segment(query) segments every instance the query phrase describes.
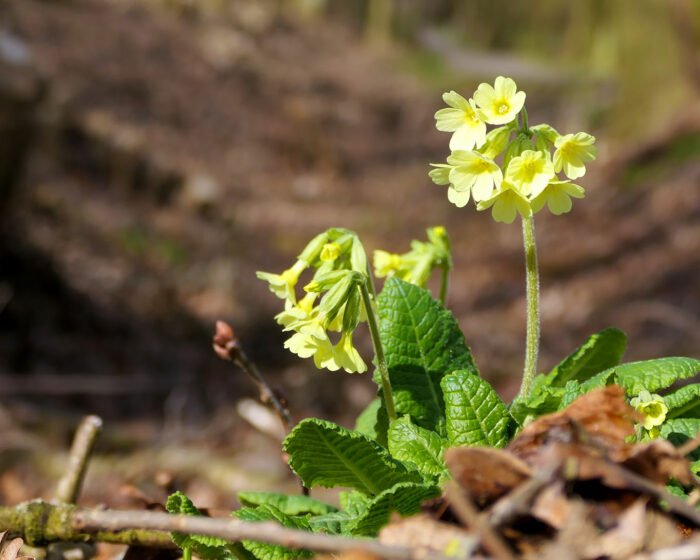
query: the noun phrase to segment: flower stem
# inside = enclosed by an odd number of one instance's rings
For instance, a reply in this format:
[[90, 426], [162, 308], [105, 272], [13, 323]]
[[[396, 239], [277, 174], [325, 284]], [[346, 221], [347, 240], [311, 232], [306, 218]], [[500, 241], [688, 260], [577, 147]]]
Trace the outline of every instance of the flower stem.
[[368, 288], [367, 282], [360, 283], [360, 288], [364, 305], [373, 346], [379, 370], [382, 386], [382, 390], [384, 402], [389, 422], [391, 422], [396, 419], [396, 415], [392, 389], [387, 365], [380, 337], [378, 324], [374, 304]]
[[443, 307], [446, 307], [446, 304], [449, 287], [449, 277], [450, 269], [447, 264], [443, 264], [442, 269], [441, 279], [440, 294], [440, 301]]
[[537, 371], [537, 365], [540, 336], [539, 282], [539, 277], [533, 215], [522, 219], [523, 229], [523, 240], [525, 253], [526, 269], [527, 328], [526, 339], [526, 350], [523, 376], [518, 398], [528, 398], [532, 383]]

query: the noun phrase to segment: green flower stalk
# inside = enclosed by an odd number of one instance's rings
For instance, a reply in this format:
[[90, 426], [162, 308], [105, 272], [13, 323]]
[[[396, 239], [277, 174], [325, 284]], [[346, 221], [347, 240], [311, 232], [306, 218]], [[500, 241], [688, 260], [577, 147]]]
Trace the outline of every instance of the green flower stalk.
[[[437, 129], [453, 133], [449, 145], [451, 152], [444, 163], [433, 164], [429, 175], [435, 184], [447, 187], [447, 199], [461, 209], [473, 199], [478, 211], [490, 210], [495, 221], [511, 224], [519, 214], [522, 221], [526, 271], [527, 328], [524, 371], [519, 397], [523, 398], [529, 395], [533, 379], [536, 374], [540, 335], [539, 278], [533, 215], [546, 207], [556, 216], [572, 210], [572, 199], [584, 198], [584, 188], [570, 182], [585, 175], [586, 164], [596, 157], [595, 138], [584, 132], [562, 135], [546, 123], [530, 126], [525, 104], [526, 94], [518, 89], [513, 79], [498, 76], [493, 85], [481, 83], [470, 100], [453, 91], [442, 95], [448, 108], [438, 110], [435, 115]], [[498, 126], [487, 132], [487, 125]]]

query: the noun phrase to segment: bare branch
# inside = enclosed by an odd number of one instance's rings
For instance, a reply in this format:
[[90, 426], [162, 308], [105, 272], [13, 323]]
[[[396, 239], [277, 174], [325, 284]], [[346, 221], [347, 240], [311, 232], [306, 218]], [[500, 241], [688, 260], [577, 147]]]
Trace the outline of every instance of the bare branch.
[[472, 529], [478, 534], [484, 548], [497, 560], [515, 560], [515, 556], [499, 534], [497, 534], [485, 519], [481, 517], [469, 497], [466, 491], [454, 482], [449, 482], [446, 487], [446, 496], [450, 504], [452, 510], [463, 523]]
[[84, 418], [77, 429], [69, 456], [69, 462], [67, 470], [57, 485], [55, 500], [59, 502], [71, 504], [76, 503], [81, 489], [90, 456], [96, 440], [102, 428], [102, 421], [99, 417], [90, 415]]
[[77, 510], [72, 517], [72, 524], [75, 529], [81, 531], [94, 531], [98, 530], [117, 531], [136, 528], [213, 536], [232, 541], [253, 540], [270, 543], [296, 549], [306, 549], [324, 552], [360, 551], [374, 554], [383, 558], [401, 560], [411, 560], [416, 557], [414, 551], [405, 547], [383, 545], [374, 540], [319, 534], [300, 530], [288, 529], [274, 522], [247, 522], [233, 519], [198, 517], [142, 511], [103, 511], [82, 509]]

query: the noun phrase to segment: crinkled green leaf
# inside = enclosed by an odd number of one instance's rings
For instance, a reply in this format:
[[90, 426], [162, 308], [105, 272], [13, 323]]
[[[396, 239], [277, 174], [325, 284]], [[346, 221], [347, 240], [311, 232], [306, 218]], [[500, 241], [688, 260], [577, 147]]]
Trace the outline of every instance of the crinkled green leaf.
[[595, 383], [594, 379], [597, 374], [619, 364], [626, 348], [627, 338], [623, 332], [614, 328], [609, 328], [592, 335], [580, 347], [561, 362], [548, 374], [534, 377], [529, 397], [515, 399], [510, 407], [511, 414], [522, 426], [528, 419], [554, 412], [569, 404], [583, 392], [580, 388], [580, 383], [585, 382]]
[[619, 365], [627, 345], [627, 338], [624, 332], [615, 328], [608, 328], [590, 336], [580, 347], [556, 366], [552, 370], [546, 377], [550, 379], [549, 386], [564, 387], [568, 381], [572, 380], [582, 382], [586, 381], [594, 375], [612, 367]]
[[667, 418], [684, 417], [692, 417], [696, 418], [700, 417], [700, 383], [695, 383], [681, 388], [665, 396], [664, 400], [669, 410]]
[[[597, 388], [612, 384], [617, 384], [623, 387], [628, 396], [637, 396], [641, 390], [646, 390], [652, 393], [657, 392], [672, 385], [676, 381], [691, 377], [700, 371], [700, 360], [684, 357], [670, 357], [629, 363], [613, 367], [601, 372], [582, 384], [577, 394], [581, 395]], [[562, 407], [567, 403], [562, 402]]]
[[416, 483], [400, 483], [384, 491], [369, 502], [364, 512], [348, 523], [346, 531], [354, 535], [375, 536], [383, 526], [387, 524], [392, 512], [398, 512], [402, 517], [418, 513], [422, 504], [425, 500], [437, 497], [441, 494], [441, 488], [435, 485]]
[[[235, 545], [221, 538], [203, 535], [192, 535], [180, 533], [171, 533], [171, 537], [174, 543], [182, 549], [191, 549], [196, 555], [204, 560], [224, 560], [236, 557], [233, 551]], [[168, 497], [166, 504], [166, 512], [173, 514], [179, 514], [193, 516], [202, 516], [201, 512], [197, 509], [189, 498], [181, 492], [176, 492]]]
[[558, 410], [561, 405], [562, 401], [570, 391], [577, 391], [579, 386], [579, 382], [572, 380], [568, 381], [564, 387], [551, 386], [551, 376], [539, 375], [534, 378], [531, 388], [530, 395], [526, 398], [516, 398], [511, 404], [509, 408], [509, 412], [521, 426], [526, 424], [529, 420]]
[[[231, 514], [241, 520], [251, 522], [274, 521], [287, 528], [310, 531], [312, 530], [306, 517], [296, 517], [288, 515], [271, 505], [265, 504], [255, 507], [245, 507]], [[310, 558], [314, 554], [310, 551], [298, 549], [294, 550], [278, 545], [246, 540], [240, 541], [244, 548], [260, 560], [293, 560], [299, 558]]]
[[412, 423], [409, 416], [403, 416], [392, 423], [389, 428], [388, 437], [389, 450], [393, 457], [403, 462], [413, 463], [420, 472], [429, 476], [436, 476], [442, 479], [449, 475], [443, 458], [444, 450], [447, 446], [448, 442], [435, 432], [419, 427]]
[[351, 487], [366, 493], [376, 495], [400, 482], [419, 482], [422, 476], [416, 471], [409, 471], [403, 464], [391, 457], [387, 450], [364, 434], [348, 430], [328, 421], [311, 418], [303, 421], [293, 429], [284, 442], [284, 448], [290, 457], [289, 465], [302, 480], [307, 487], [322, 486], [328, 487], [339, 486]]
[[464, 371], [459, 371], [443, 377], [442, 386], [446, 407], [448, 437], [451, 445], [476, 445], [496, 447], [503, 447], [508, 443], [513, 431], [513, 421], [505, 405], [490, 384], [479, 377]]
[[238, 499], [242, 506], [251, 507], [263, 505], [271, 505], [287, 515], [299, 515], [308, 513], [319, 515], [337, 511], [337, 508], [325, 503], [303, 495], [286, 495], [281, 493], [257, 491], [242, 491], [237, 494]]
[[378, 299], [380, 322], [380, 337], [383, 344], [394, 394], [397, 415], [408, 414], [417, 425], [445, 435], [444, 403], [440, 386], [443, 376], [456, 370], [466, 370], [473, 374], [479, 373], [455, 319], [449, 311], [444, 309], [439, 302], [433, 299], [427, 290], [391, 277], [386, 283]]

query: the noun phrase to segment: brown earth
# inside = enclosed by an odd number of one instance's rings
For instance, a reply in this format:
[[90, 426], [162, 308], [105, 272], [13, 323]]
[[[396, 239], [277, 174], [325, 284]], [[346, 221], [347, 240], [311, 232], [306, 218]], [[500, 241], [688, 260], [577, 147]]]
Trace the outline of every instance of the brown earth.
[[[439, 93], [398, 68], [401, 53], [369, 51], [354, 35], [332, 23], [321, 26], [298, 22], [262, 3], [238, 1], [232, 9], [171, 10], [158, 3], [121, 3], [98, 0], [51, 2], [8, 0], [0, 6], [5, 59], [9, 42], [26, 50], [23, 61], [3, 64], [3, 126], [9, 132], [34, 130], [31, 140], [3, 144], [3, 173], [15, 168], [27, 145], [27, 171], [13, 185], [11, 201], [1, 207], [4, 233], [0, 255], [0, 383], [6, 395], [35, 393], [34, 403], [52, 402], [73, 410], [132, 416], [148, 410], [202, 415], [252, 390], [232, 377], [209, 350], [213, 320], [223, 318], [235, 325], [251, 355], [287, 392], [297, 414], [346, 415], [371, 398], [370, 379], [316, 373], [281, 350], [282, 335], [271, 319], [279, 303], [255, 277], [255, 270], [281, 270], [312, 235], [330, 226], [357, 229], [368, 247], [402, 251], [430, 225], [445, 224], [453, 240], [455, 265], [449, 302], [485, 375], [498, 379], [504, 394], [512, 395], [519, 376], [524, 332], [524, 280], [519, 227], [494, 224], [488, 215], [453, 207], [427, 177], [427, 162], [444, 159], [447, 137], [433, 130], [432, 114], [440, 105]], [[676, 354], [697, 355], [700, 342], [700, 162], [691, 158], [647, 177], [644, 165], [666, 159], [664, 146], [646, 161], [631, 161], [643, 171], [631, 186], [605, 165], [594, 166], [583, 182], [589, 193], [569, 217], [538, 216], [543, 318], [542, 369], [553, 365], [591, 333], [614, 324], [630, 335], [629, 360]], [[530, 120], [567, 118], [541, 101]], [[336, 400], [340, 379], [348, 401]], [[604, 162], [615, 155], [601, 142]]]

